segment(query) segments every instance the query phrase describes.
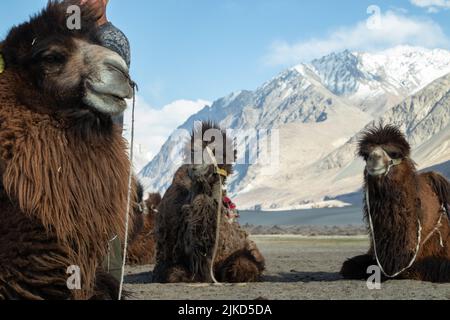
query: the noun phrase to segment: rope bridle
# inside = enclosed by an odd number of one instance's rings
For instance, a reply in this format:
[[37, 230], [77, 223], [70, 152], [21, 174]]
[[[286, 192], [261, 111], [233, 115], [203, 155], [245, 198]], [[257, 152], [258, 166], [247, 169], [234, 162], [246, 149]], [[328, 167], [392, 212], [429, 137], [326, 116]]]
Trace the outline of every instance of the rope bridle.
[[122, 298], [124, 280], [126, 261], [127, 257], [128, 243], [128, 239], [129, 225], [131, 200], [132, 196], [133, 172], [134, 146], [135, 117], [136, 93], [138, 89], [136, 83], [132, 82], [133, 93], [132, 112], [131, 127], [130, 150], [130, 170], [128, 184], [127, 207], [125, 221], [125, 233], [123, 254], [123, 258], [121, 272], [121, 278], [119, 290], [118, 298], [119, 302]]
[[[419, 253], [421, 245], [423, 245], [428, 242], [435, 233], [438, 233], [440, 237], [440, 246], [444, 249], [444, 245], [442, 235], [440, 228], [442, 225], [442, 220], [443, 216], [446, 212], [445, 204], [442, 205], [443, 210], [437, 223], [435, 227], [430, 234], [429, 234], [422, 243], [422, 233], [423, 229], [422, 224], [419, 217], [417, 217], [418, 225], [417, 245], [415, 251], [414, 255], [412, 259], [406, 267], [395, 273], [391, 275], [386, 272], [383, 267], [380, 261], [377, 250], [377, 246], [375, 236], [375, 232], [373, 223], [372, 216], [370, 201], [370, 190], [368, 185], [366, 191], [365, 198], [367, 210], [370, 229], [372, 236], [372, 238], [374, 253], [378, 266], [383, 274], [388, 278], [395, 278], [412, 267], [416, 261]], [[389, 165], [384, 177], [388, 175], [393, 167], [400, 165], [404, 161], [401, 159], [390, 159]]]
[[206, 150], [211, 161], [214, 166], [215, 170], [215, 174], [217, 174], [219, 178], [219, 195], [217, 200], [218, 204], [216, 220], [216, 232], [215, 241], [212, 254], [210, 266], [209, 270], [211, 278], [214, 284], [221, 284], [215, 277], [214, 272], [214, 263], [216, 259], [219, 245], [220, 231], [220, 227], [222, 212], [222, 200], [223, 196], [222, 181], [222, 177], [226, 177], [228, 175], [226, 171], [222, 169], [220, 169], [216, 159], [210, 147], [207, 145]]

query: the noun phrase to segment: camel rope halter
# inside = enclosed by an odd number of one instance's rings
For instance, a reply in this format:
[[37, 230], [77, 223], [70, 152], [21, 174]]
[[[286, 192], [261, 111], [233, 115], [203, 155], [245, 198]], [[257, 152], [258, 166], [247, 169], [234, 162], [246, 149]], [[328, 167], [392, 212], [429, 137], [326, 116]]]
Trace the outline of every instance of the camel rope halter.
[[133, 175], [134, 144], [135, 122], [136, 91], [138, 90], [137, 84], [134, 82], [132, 82], [133, 93], [131, 125], [130, 151], [130, 168], [128, 184], [127, 207], [126, 211], [125, 224], [125, 234], [124, 241], [123, 258], [121, 272], [121, 278], [119, 290], [118, 298], [119, 302], [122, 298], [125, 270], [127, 256], [128, 244], [129, 222], [131, 210], [132, 193]]
[[[375, 257], [377, 262], [378, 266], [384, 275], [388, 278], [395, 278], [412, 267], [416, 261], [420, 250], [421, 245], [423, 245], [428, 242], [435, 233], [438, 233], [440, 237], [440, 246], [444, 249], [444, 245], [442, 235], [440, 228], [442, 225], [442, 220], [443, 216], [446, 212], [445, 205], [442, 206], [443, 210], [437, 223], [435, 227], [422, 243], [422, 233], [423, 229], [422, 224], [419, 217], [417, 218], [418, 222], [418, 227], [417, 244], [414, 255], [412, 259], [408, 265], [404, 268], [392, 275], [387, 274], [384, 269], [381, 263], [378, 255], [373, 222], [370, 201], [370, 191], [367, 185], [366, 191], [365, 198], [368, 214], [370, 230], [372, 235], [372, 239]], [[400, 159], [391, 159], [387, 171], [384, 176], [385, 177], [388, 175], [392, 168], [401, 164], [404, 161]]]
[[216, 220], [216, 233], [212, 256], [209, 270], [211, 278], [214, 284], [218, 285], [222, 284], [215, 278], [214, 271], [214, 263], [216, 259], [219, 245], [220, 231], [220, 227], [222, 212], [222, 202], [223, 196], [222, 181], [222, 177], [226, 177], [228, 175], [226, 170], [220, 169], [216, 159], [210, 147], [207, 145], [206, 150], [211, 161], [214, 166], [215, 170], [215, 174], [217, 174], [219, 178], [219, 193], [217, 213]]

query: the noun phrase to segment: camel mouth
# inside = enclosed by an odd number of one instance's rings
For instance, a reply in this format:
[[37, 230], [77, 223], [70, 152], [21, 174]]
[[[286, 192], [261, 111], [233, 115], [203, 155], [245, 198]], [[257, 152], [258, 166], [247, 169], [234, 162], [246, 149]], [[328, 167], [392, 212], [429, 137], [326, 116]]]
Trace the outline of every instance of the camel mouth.
[[196, 180], [203, 178], [207, 178], [211, 177], [214, 173], [214, 167], [211, 165], [204, 164], [202, 165], [194, 165], [190, 168], [189, 173], [189, 177], [190, 175], [191, 179]]
[[129, 82], [122, 81], [119, 83], [111, 83], [107, 85], [103, 83], [95, 83], [91, 81], [86, 81], [86, 92], [83, 101], [86, 105], [102, 113], [114, 116], [119, 115], [125, 111], [127, 107], [126, 99], [130, 99], [133, 95], [133, 90]]
[[93, 66], [90, 72], [84, 82], [84, 86], [85, 92], [83, 102], [88, 106], [101, 113], [113, 116], [119, 115], [125, 111], [127, 107], [126, 99], [130, 99], [134, 96], [133, 84], [129, 75], [129, 70], [124, 60], [117, 54], [107, 49], [100, 47], [87, 45], [85, 49], [86, 54], [90, 56], [93, 62]]
[[386, 174], [387, 170], [387, 168], [383, 166], [381, 167], [373, 168], [367, 167], [367, 171], [370, 176], [374, 177], [378, 177]]
[[127, 103], [125, 98], [120, 97], [113, 95], [99, 94], [91, 92], [88, 92], [83, 100], [86, 105], [102, 113], [107, 114], [113, 116], [119, 115], [125, 111], [127, 107]]

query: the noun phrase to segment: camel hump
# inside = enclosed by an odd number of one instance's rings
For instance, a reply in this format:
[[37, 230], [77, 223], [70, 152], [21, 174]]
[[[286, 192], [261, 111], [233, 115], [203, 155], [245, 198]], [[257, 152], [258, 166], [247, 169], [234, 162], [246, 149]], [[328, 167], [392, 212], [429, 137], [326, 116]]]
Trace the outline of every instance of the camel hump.
[[449, 212], [450, 206], [450, 182], [442, 175], [438, 173], [434, 172], [430, 172], [425, 174], [428, 179], [429, 183], [433, 189], [433, 190], [438, 197], [440, 202], [447, 210], [447, 214], [450, 214]]

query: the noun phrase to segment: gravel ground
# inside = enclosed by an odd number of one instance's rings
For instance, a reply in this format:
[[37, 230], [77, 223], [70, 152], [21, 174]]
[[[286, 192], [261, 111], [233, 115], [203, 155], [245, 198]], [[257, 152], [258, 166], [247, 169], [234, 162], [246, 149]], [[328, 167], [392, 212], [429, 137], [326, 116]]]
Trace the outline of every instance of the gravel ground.
[[280, 300], [338, 300], [381, 299], [385, 300], [414, 299], [450, 299], [450, 284], [441, 285], [411, 281], [391, 281], [382, 284], [382, 290], [368, 290], [365, 281], [343, 281], [338, 272], [343, 262], [348, 258], [366, 252], [368, 247], [368, 240], [365, 236], [319, 237], [312, 237], [281, 235], [265, 235], [253, 237], [266, 258], [267, 266], [264, 282], [255, 284], [243, 284], [218, 286], [206, 284], [198, 285], [181, 284], [171, 285], [151, 284], [151, 271], [154, 266], [147, 266], [127, 269], [126, 288], [134, 299], [157, 300], [247, 300], [259, 299]]

